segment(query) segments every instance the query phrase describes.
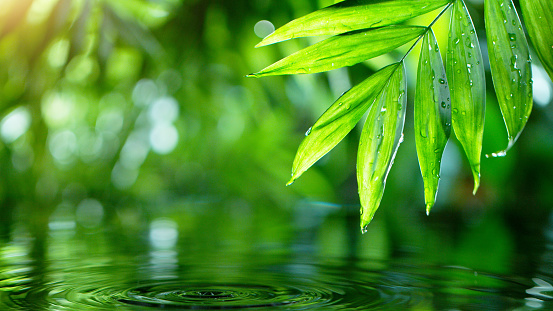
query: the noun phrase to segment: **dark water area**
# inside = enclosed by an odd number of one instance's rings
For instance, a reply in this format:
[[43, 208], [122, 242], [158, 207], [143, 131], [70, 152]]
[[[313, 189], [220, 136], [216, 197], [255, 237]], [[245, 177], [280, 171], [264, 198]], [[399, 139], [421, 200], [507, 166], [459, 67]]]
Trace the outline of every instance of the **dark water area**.
[[500, 216], [485, 216], [476, 223], [459, 225], [441, 216], [421, 218], [425, 225], [411, 232], [409, 227], [398, 228], [381, 218], [372, 223], [368, 233], [361, 235], [358, 228], [356, 208], [307, 202], [286, 211], [266, 209], [235, 202], [231, 204], [188, 203], [160, 209], [159, 215], [140, 215], [136, 209], [119, 211], [118, 221], [94, 225], [93, 214], [84, 219], [70, 217], [59, 211], [54, 213], [43, 235], [34, 236], [25, 224], [14, 223], [0, 244], [0, 310], [214, 310], [219, 309], [252, 310], [553, 310], [553, 227], [547, 223], [533, 231], [536, 236], [526, 235], [521, 241]]

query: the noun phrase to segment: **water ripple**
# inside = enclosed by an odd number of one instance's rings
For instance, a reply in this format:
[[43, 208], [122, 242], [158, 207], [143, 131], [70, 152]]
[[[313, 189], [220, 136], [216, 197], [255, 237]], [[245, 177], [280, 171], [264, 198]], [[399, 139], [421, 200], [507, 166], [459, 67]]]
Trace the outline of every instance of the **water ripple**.
[[161, 309], [184, 310], [242, 309], [321, 310], [393, 310], [420, 308], [429, 310], [454, 307], [472, 310], [472, 306], [483, 305], [493, 299], [498, 305], [515, 307], [523, 305], [527, 284], [490, 275], [476, 273], [468, 269], [457, 267], [395, 267], [379, 270], [371, 270], [358, 267], [313, 265], [307, 264], [306, 265], [270, 265], [246, 268], [242, 267], [177, 267], [177, 274], [165, 271], [165, 275], [147, 275], [148, 267], [103, 266], [69, 269], [63, 272], [57, 271], [55, 280], [65, 280], [40, 284], [35, 280], [27, 287], [20, 287], [2, 294], [0, 303], [13, 309], [36, 310], [148, 310]]

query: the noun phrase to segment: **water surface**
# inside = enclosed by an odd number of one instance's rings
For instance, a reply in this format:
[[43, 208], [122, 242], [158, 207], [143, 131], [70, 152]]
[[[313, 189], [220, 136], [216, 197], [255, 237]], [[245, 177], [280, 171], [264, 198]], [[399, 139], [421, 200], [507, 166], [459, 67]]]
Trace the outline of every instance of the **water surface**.
[[[553, 292], [548, 231], [543, 231], [544, 251], [534, 256], [535, 266], [523, 262], [525, 254], [490, 248], [490, 253], [475, 253], [451, 244], [445, 235], [443, 244], [428, 242], [435, 245], [427, 249], [415, 243], [394, 249], [392, 239], [382, 233], [384, 222], [376, 222], [372, 231], [362, 236], [350, 226], [350, 214], [332, 207], [311, 205], [305, 214], [300, 207], [290, 214], [262, 216], [252, 209], [250, 216], [244, 216], [244, 205], [238, 215], [233, 208], [197, 210], [188, 208], [146, 218], [135, 226], [108, 225], [87, 228], [63, 215], [53, 216], [47, 233], [40, 237], [30, 235], [23, 224], [13, 226], [11, 235], [1, 244], [0, 265], [0, 310], [212, 310], [216, 309], [257, 310], [539, 310], [553, 309]], [[481, 242], [487, 240], [495, 221], [491, 223], [483, 222], [482, 232], [476, 231], [474, 239]], [[505, 237], [491, 236], [498, 244], [505, 243]], [[488, 263], [508, 261], [494, 267]], [[438, 251], [432, 247], [444, 247]]]

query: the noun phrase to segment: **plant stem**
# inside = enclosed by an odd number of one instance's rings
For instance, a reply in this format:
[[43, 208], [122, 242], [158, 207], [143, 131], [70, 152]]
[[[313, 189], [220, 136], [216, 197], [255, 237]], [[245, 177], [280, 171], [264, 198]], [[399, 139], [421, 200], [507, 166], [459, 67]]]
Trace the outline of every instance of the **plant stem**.
[[453, 3], [455, 1], [452, 1], [447, 4], [447, 5], [437, 16], [426, 28], [425, 32], [419, 36], [415, 43], [414, 43], [402, 58], [400, 61], [401, 62], [406, 58], [408, 54], [412, 51], [417, 44], [432, 27], [441, 17], [449, 8]]

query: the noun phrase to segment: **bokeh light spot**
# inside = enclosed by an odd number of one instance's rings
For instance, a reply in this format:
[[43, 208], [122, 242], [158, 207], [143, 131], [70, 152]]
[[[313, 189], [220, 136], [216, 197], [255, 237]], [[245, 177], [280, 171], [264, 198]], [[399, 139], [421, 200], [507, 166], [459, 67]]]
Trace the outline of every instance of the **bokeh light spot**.
[[179, 106], [177, 102], [174, 98], [170, 97], [161, 97], [152, 104], [149, 109], [149, 117], [153, 124], [162, 123], [171, 123], [175, 121], [178, 117], [179, 113]]
[[255, 34], [260, 38], [264, 38], [276, 30], [273, 24], [269, 21], [265, 20], [261, 20], [255, 24], [254, 29]]
[[58, 163], [63, 164], [68, 164], [72, 162], [74, 155], [77, 150], [77, 137], [72, 131], [68, 130], [62, 130], [64, 131], [59, 131], [52, 134], [49, 140], [49, 149], [51, 154]]
[[164, 218], [154, 219], [150, 225], [150, 231], [149, 235], [152, 246], [156, 248], [166, 249], [174, 247], [177, 241], [178, 237], [178, 227], [176, 223], [172, 220]]
[[152, 147], [153, 151], [159, 154], [167, 154], [174, 150], [178, 142], [179, 135], [177, 130], [172, 124], [166, 123], [161, 123], [154, 126], [150, 133], [150, 143]]
[[133, 101], [136, 106], [146, 106], [150, 104], [158, 97], [159, 93], [157, 85], [152, 80], [148, 79], [143, 79], [138, 81], [135, 86], [133, 90], [132, 97]]
[[535, 65], [532, 65], [533, 87], [533, 98], [536, 104], [540, 106], [546, 106], [550, 103], [552, 99], [552, 95], [553, 91], [552, 90], [551, 83], [549, 82], [547, 74], [544, 69]]
[[31, 115], [29, 111], [26, 107], [18, 107], [11, 112], [1, 121], [0, 126], [0, 133], [4, 142], [7, 143], [11, 143], [27, 132], [31, 124]]
[[76, 211], [76, 220], [78, 224], [86, 228], [93, 228], [98, 227], [101, 223], [103, 219], [104, 213], [104, 209], [101, 203], [94, 199], [85, 199], [78, 204]]

